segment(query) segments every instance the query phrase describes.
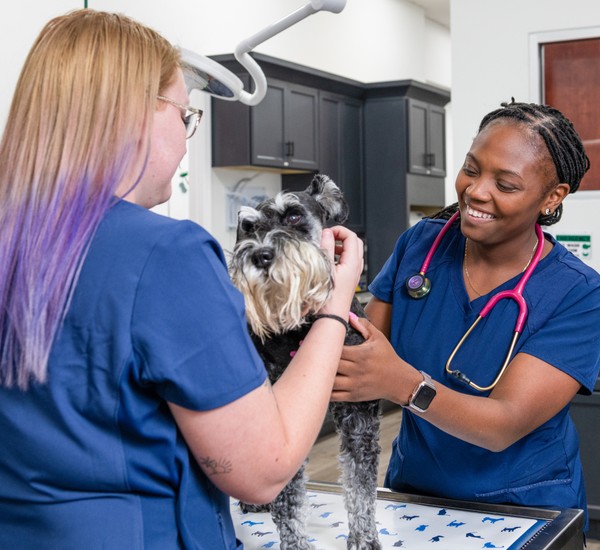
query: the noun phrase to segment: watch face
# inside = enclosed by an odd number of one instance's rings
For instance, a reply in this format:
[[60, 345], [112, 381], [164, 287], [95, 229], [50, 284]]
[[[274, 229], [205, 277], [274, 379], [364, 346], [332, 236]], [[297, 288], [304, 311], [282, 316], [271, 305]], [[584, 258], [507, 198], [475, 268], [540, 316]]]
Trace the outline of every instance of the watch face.
[[429, 405], [436, 394], [436, 390], [428, 385], [422, 385], [417, 394], [412, 401], [412, 404], [416, 407], [420, 409], [426, 409]]

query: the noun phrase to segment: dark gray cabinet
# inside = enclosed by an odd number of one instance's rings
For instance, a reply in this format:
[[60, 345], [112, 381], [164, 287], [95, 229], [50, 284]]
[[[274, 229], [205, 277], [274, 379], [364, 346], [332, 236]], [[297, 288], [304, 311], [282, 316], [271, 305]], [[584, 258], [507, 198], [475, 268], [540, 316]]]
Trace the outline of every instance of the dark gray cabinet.
[[445, 141], [445, 111], [443, 107], [414, 99], [407, 99], [408, 117], [408, 171], [414, 174], [442, 177], [446, 176]]
[[250, 107], [236, 103], [216, 100], [212, 102], [213, 166], [246, 166], [273, 168], [285, 170], [315, 171], [318, 167], [319, 144], [318, 127], [318, 91], [312, 88], [275, 79], [268, 79], [268, 90], [264, 99], [258, 106]]
[[[363, 162], [363, 102], [354, 98], [332, 93], [319, 91], [319, 167], [318, 172], [329, 176], [340, 188], [343, 192], [349, 207], [349, 217], [345, 225], [362, 236], [365, 232], [364, 177]], [[314, 173], [286, 175], [282, 175], [282, 188], [293, 191], [302, 191], [307, 187]]]
[[378, 273], [393, 250], [394, 245], [401, 233], [408, 228], [411, 209], [437, 210], [445, 206], [445, 118], [444, 105], [450, 100], [450, 92], [439, 88], [410, 80], [369, 85], [364, 107], [366, 233], [368, 238], [367, 262], [369, 267], [369, 282]]
[[[412, 80], [366, 84], [253, 52], [266, 75], [269, 85], [266, 98], [257, 107], [248, 107], [238, 103], [214, 100], [212, 123], [213, 166], [276, 170], [282, 174], [282, 188], [292, 190], [305, 190], [316, 171], [330, 176], [342, 189], [349, 204], [350, 217], [346, 225], [366, 239], [369, 283], [389, 257], [399, 235], [408, 228], [411, 210], [428, 211], [440, 209], [445, 205], [445, 106], [450, 100], [450, 91]], [[213, 57], [238, 75], [250, 90], [249, 77], [231, 54]]]
[[321, 92], [319, 99], [319, 114], [320, 158], [319, 171], [329, 176], [342, 189], [349, 206], [350, 214], [346, 225], [353, 230], [360, 233], [364, 233], [364, 185], [363, 162], [363, 104], [360, 100], [326, 92]]
[[596, 539], [600, 538], [600, 468], [598, 468], [598, 458], [600, 454], [600, 439], [598, 435], [598, 427], [600, 423], [600, 377], [591, 396], [576, 395], [571, 403], [570, 414], [577, 428], [580, 444], [581, 459], [584, 473], [584, 480], [586, 489], [589, 518], [590, 522], [588, 536]]
[[270, 79], [266, 97], [261, 103], [250, 110], [252, 164], [259, 166], [275, 167], [287, 169], [312, 170], [318, 169], [319, 163], [318, 104], [318, 91], [308, 87]]

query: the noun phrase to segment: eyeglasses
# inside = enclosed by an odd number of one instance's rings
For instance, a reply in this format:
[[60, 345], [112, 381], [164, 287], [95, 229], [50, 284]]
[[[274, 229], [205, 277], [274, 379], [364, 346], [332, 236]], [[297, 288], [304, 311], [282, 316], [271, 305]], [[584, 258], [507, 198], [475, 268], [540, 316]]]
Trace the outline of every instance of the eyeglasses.
[[185, 112], [183, 119], [186, 130], [186, 139], [192, 138], [199, 124], [203, 114], [202, 110], [193, 107], [180, 104], [169, 98], [159, 95], [157, 99], [164, 101], [178, 108]]

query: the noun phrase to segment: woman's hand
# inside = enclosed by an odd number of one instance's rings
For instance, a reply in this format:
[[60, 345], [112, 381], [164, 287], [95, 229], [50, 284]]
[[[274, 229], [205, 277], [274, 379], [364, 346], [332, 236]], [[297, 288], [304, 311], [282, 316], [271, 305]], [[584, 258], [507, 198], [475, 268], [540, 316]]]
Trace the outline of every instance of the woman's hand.
[[398, 357], [385, 335], [366, 319], [359, 319], [351, 316], [351, 325], [361, 333], [365, 339], [365, 343], [355, 346], [344, 346], [334, 385], [332, 396], [332, 401], [347, 401], [352, 402], [365, 401], [384, 398], [402, 405], [406, 404], [410, 394], [416, 385], [422, 380], [422, 376], [413, 368]]
[[[322, 308], [321, 313], [327, 313], [336, 314], [346, 319], [364, 266], [364, 242], [354, 233], [343, 226], [337, 226], [323, 230], [321, 246], [326, 252], [334, 266], [334, 289], [330, 298], [326, 305]], [[340, 255], [336, 264], [334, 260], [335, 255]]]

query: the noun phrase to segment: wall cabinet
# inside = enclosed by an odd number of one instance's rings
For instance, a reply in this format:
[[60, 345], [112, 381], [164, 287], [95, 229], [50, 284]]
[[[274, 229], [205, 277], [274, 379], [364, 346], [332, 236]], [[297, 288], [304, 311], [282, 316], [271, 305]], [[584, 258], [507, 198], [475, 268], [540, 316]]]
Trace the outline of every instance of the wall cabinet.
[[[363, 102], [357, 99], [327, 92], [319, 92], [319, 121], [318, 128], [320, 149], [319, 154], [319, 167], [318, 172], [329, 176], [343, 192], [349, 208], [349, 217], [345, 225], [359, 234], [365, 234], [364, 178], [363, 163]], [[307, 188], [314, 174], [309, 174], [287, 175], [282, 176], [282, 188], [294, 191], [301, 191]]]
[[[399, 235], [408, 228], [411, 209], [441, 209], [445, 204], [445, 106], [451, 98], [448, 90], [410, 80], [365, 84], [259, 54], [253, 54], [265, 72], [269, 85], [266, 99], [256, 107], [248, 107], [235, 102], [213, 101], [213, 165], [276, 170], [282, 173], [282, 188], [296, 191], [305, 189], [316, 172], [324, 173], [333, 179], [343, 191], [350, 208], [350, 216], [346, 225], [367, 239], [368, 282], [379, 272], [389, 256]], [[231, 55], [214, 57], [245, 80], [246, 89], [250, 89], [249, 79]]]
[[[264, 100], [256, 107], [249, 107], [236, 102], [212, 101], [213, 166], [248, 166], [280, 169], [309, 171], [318, 169], [319, 140], [318, 131], [318, 91], [312, 88], [275, 79], [268, 79], [268, 89]], [[242, 76], [247, 87], [249, 78]]]
[[446, 176], [445, 141], [445, 111], [443, 107], [414, 99], [407, 99], [408, 117], [408, 171], [414, 174], [442, 177]]
[[318, 100], [318, 91], [308, 87], [272, 79], [269, 78], [267, 94], [264, 100], [250, 111], [252, 164], [259, 166], [276, 167], [287, 169], [314, 170], [319, 168]]

